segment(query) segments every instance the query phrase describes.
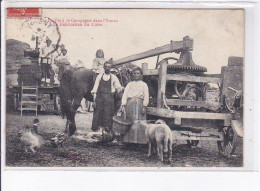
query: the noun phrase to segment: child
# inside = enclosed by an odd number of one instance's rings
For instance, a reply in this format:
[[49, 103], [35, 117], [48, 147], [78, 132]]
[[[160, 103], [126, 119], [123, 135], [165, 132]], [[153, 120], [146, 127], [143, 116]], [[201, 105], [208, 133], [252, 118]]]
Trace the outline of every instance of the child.
[[100, 74], [104, 72], [104, 62], [105, 64], [104, 54], [103, 50], [99, 49], [98, 51], [97, 49], [96, 56], [96, 57], [93, 62], [93, 66], [92, 68], [93, 70], [96, 74]]

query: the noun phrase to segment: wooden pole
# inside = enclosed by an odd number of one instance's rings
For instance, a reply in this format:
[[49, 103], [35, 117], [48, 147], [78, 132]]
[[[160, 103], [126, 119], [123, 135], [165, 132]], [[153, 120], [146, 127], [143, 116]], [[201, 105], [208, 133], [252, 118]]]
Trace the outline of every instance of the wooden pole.
[[158, 87], [157, 104], [157, 108], [159, 108], [163, 107], [162, 100], [163, 98], [163, 94], [165, 94], [166, 85], [167, 79], [166, 80], [167, 74], [167, 62], [166, 60], [162, 60], [159, 64], [160, 65], [159, 72], [159, 78]]
[[115, 66], [120, 65], [134, 61], [135, 61], [151, 57], [156, 56], [167, 53], [178, 52], [182, 51], [184, 49], [188, 50], [192, 50], [193, 48], [193, 40], [187, 36], [183, 38], [183, 41], [176, 41], [166, 45], [159, 47], [143, 52], [136, 54], [117, 60], [113, 61], [113, 65]]
[[142, 63], [142, 70], [144, 71], [148, 69], [148, 63]]
[[53, 102], [54, 100], [54, 111], [57, 111], [58, 110], [57, 105], [57, 99], [56, 101], [57, 97], [56, 99], [56, 93], [52, 95], [54, 95]]
[[18, 95], [16, 92], [14, 95], [14, 111], [18, 111], [18, 107], [19, 103], [18, 105], [19, 102]]

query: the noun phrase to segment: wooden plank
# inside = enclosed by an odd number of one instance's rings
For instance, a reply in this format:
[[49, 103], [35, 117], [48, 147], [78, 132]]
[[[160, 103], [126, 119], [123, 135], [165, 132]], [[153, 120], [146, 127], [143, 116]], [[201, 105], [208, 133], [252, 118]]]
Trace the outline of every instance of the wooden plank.
[[148, 63], [142, 63], [142, 70], [144, 71], [148, 70]]
[[149, 69], [147, 70], [143, 70], [143, 75], [146, 76], [155, 75], [159, 75], [159, 70], [157, 69]]
[[18, 111], [19, 103], [19, 99], [18, 95], [20, 95], [16, 93], [15, 95], [14, 93], [14, 107], [15, 111]]
[[221, 74], [203, 74], [200, 76], [206, 77], [210, 77], [219, 78], [223, 78], [223, 75]]
[[174, 124], [179, 125], [181, 125], [181, 118], [178, 117], [174, 119], [174, 121], [175, 119]]
[[[176, 42], [159, 47], [153, 49], [140, 53], [117, 60], [113, 61], [113, 65], [115, 66], [120, 65], [134, 61], [135, 61], [151, 57], [156, 56], [162, 54], [174, 52], [182, 49], [185, 48], [184, 45], [183, 41], [180, 41]], [[187, 47], [192, 49], [193, 44], [190, 42], [191, 43], [185, 43], [190, 47]], [[191, 39], [186, 39], [186, 41], [192, 41]]]
[[167, 72], [167, 61], [164, 60], [160, 62], [159, 79], [158, 87], [157, 100], [157, 107], [161, 107], [163, 103], [163, 95], [165, 94], [166, 88], [166, 75], [165, 75]]
[[23, 106], [24, 105], [29, 104], [37, 104], [37, 101], [22, 101]]
[[54, 106], [54, 110], [57, 111], [58, 111], [57, 100], [56, 101], [57, 97], [55, 93], [54, 95], [53, 102]]
[[23, 93], [23, 97], [37, 97], [37, 95], [35, 94], [31, 94]]
[[181, 81], [190, 82], [194, 82], [211, 83], [221, 83], [222, 85], [222, 78], [205, 77], [199, 76], [185, 76], [177, 74], [167, 74], [167, 80]]
[[[58, 94], [59, 91], [59, 87], [57, 86], [53, 86], [55, 87], [40, 87], [38, 88], [38, 92], [42, 94], [50, 94], [50, 93], [54, 94]], [[8, 89], [10, 91], [13, 93], [20, 93], [21, 91], [21, 87], [19, 86], [9, 86]]]
[[198, 112], [182, 111], [176, 111], [163, 108], [158, 108], [148, 107], [147, 110], [147, 114], [149, 115], [153, 115], [161, 117], [170, 118], [175, 118], [194, 119], [199, 119], [218, 120], [224, 120], [224, 126], [229, 126], [231, 122], [231, 114], [219, 113]]
[[34, 90], [38, 89], [34, 86], [27, 86], [22, 88], [24, 89], [22, 90]]
[[173, 99], [166, 99], [166, 102], [168, 106], [188, 106], [201, 107], [214, 110], [221, 107], [221, 104], [218, 102], [214, 102], [198, 101], [189, 100]]
[[22, 108], [22, 110], [29, 110], [36, 111], [38, 109], [36, 108]]
[[201, 141], [203, 140], [218, 141], [223, 141], [224, 138], [222, 133], [220, 132], [215, 131], [198, 133], [193, 133], [189, 131], [180, 131], [172, 130], [172, 134], [173, 140], [177, 141], [180, 140], [197, 140]]
[[38, 90], [39, 93], [46, 94], [58, 94], [59, 90], [59, 87], [39, 87]]

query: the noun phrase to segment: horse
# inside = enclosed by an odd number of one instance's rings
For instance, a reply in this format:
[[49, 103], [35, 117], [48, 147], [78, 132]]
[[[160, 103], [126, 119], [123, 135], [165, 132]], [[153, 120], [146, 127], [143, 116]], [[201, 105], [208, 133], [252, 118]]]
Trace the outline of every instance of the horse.
[[[74, 134], [76, 130], [75, 116], [78, 108], [79, 108], [82, 99], [84, 98], [88, 101], [93, 102], [93, 96], [90, 91], [93, 89], [96, 77], [95, 71], [82, 67], [80, 68], [67, 70], [62, 74], [59, 91], [60, 98], [61, 114], [67, 118], [66, 126], [65, 131], [70, 136]], [[130, 81], [129, 76], [126, 72], [121, 73], [120, 73], [119, 69], [117, 75], [122, 85], [125, 86]], [[115, 102], [115, 111], [119, 110], [121, 104], [122, 92], [116, 92], [114, 96]]]

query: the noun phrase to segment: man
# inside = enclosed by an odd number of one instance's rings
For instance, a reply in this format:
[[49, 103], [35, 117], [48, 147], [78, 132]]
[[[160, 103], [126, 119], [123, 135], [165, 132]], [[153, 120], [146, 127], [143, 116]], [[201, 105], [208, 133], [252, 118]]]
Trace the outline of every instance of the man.
[[113, 117], [114, 111], [114, 100], [113, 95], [116, 91], [120, 91], [123, 89], [118, 79], [115, 75], [111, 74], [110, 71], [112, 64], [112, 59], [110, 59], [110, 61], [104, 63], [104, 73], [98, 75], [95, 82], [93, 89], [91, 92], [93, 94], [94, 100], [93, 105], [94, 111], [92, 125], [92, 130], [95, 131], [102, 130], [102, 128], [108, 132], [110, 132], [112, 128]]
[[46, 41], [46, 46], [43, 47], [40, 52], [40, 61], [43, 73], [44, 81], [45, 85], [47, 85], [47, 82], [46, 81], [49, 76], [50, 78], [50, 67], [53, 61], [53, 54], [50, 54], [53, 49], [52, 45], [51, 47], [52, 42], [47, 36], [45, 43]]
[[67, 51], [63, 46], [61, 49], [61, 55], [57, 56], [54, 60], [54, 61], [56, 65], [56, 67], [57, 65], [59, 69], [58, 70], [58, 79], [60, 82], [63, 73], [64, 73], [65, 70], [70, 69], [70, 63], [69, 59], [67, 55]]
[[[93, 61], [92, 71], [93, 70], [95, 72], [96, 76], [100, 74], [104, 73], [104, 64], [105, 62], [104, 53], [102, 49], [100, 49], [96, 51], [96, 57]], [[86, 105], [86, 101], [84, 97], [81, 102], [81, 106], [78, 110], [79, 112], [84, 113], [87, 111]]]
[[52, 42], [52, 40], [47, 37], [45, 43], [46, 41], [46, 45], [41, 49], [40, 54], [41, 62], [47, 64], [51, 64], [53, 60], [53, 54], [49, 54], [51, 53], [52, 50], [53, 52], [53, 47], [51, 46]]

